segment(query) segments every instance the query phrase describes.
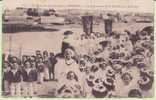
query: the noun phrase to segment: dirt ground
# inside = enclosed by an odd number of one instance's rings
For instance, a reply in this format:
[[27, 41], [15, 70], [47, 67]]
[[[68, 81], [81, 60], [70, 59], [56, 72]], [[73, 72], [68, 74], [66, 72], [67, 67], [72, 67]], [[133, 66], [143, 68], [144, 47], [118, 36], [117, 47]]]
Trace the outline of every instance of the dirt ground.
[[[57, 26], [52, 25], [50, 26], [46, 26], [48, 27], [56, 29], [59, 29], [59, 31], [45, 32], [22, 32], [14, 33], [6, 34], [8, 33], [3, 34], [2, 42], [3, 52], [7, 54], [8, 54], [10, 49], [11, 53], [12, 54], [18, 56], [21, 54], [34, 54], [35, 50], [47, 50], [55, 53], [59, 53], [60, 52], [61, 44], [63, 37], [63, 32], [67, 30], [70, 30], [74, 32], [74, 34], [79, 34], [83, 32], [83, 29], [81, 25], [62, 25]], [[114, 23], [113, 26], [113, 30], [121, 32], [127, 29], [131, 31], [129, 32], [135, 32], [135, 31], [143, 29], [146, 26], [152, 26], [152, 23]], [[101, 24], [94, 26], [93, 31], [96, 32], [101, 32], [105, 34], [104, 31], [104, 27], [103, 23], [99, 23]]]

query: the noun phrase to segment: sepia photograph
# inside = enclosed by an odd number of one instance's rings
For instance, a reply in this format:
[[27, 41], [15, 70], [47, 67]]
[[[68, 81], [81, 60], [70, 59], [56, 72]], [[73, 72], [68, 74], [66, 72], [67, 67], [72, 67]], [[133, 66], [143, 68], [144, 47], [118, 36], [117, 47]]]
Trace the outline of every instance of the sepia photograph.
[[86, 4], [82, 4], [83, 0], [81, 0], [77, 3], [69, 2], [61, 3], [54, 0], [45, 0], [45, 4], [43, 0], [38, 0], [38, 2], [32, 2], [36, 0], [12, 0], [16, 2], [11, 4], [8, 0], [4, 0], [2, 16], [2, 69], [1, 73], [2, 79], [2, 84], [1, 88], [2, 96], [7, 98], [12, 97], [16, 97], [31, 98], [35, 97], [42, 98], [152, 98], [154, 95], [154, 14], [152, 10], [151, 0], [144, 0], [140, 1], [134, 0], [137, 2], [144, 2], [146, 6], [142, 6], [145, 5], [141, 3], [139, 4], [125, 0], [124, 4], [107, 2], [105, 0], [101, 3], [95, 1], [93, 2], [88, 2], [91, 0], [86, 0]]

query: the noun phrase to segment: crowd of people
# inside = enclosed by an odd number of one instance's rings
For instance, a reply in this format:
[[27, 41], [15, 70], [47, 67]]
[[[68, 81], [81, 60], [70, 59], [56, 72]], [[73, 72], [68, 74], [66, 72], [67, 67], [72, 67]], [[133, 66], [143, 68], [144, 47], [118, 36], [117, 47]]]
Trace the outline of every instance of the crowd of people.
[[[42, 83], [51, 79], [57, 81], [57, 85], [55, 89], [54, 97], [94, 97], [98, 98], [109, 97], [147, 97], [149, 96], [148, 92], [152, 89], [153, 83], [153, 76], [154, 46], [154, 34], [150, 27], [149, 27], [135, 33], [132, 33], [127, 30], [121, 33], [117, 32], [112, 32], [109, 34], [103, 35], [96, 33], [86, 36], [84, 33], [78, 40], [80, 45], [75, 47], [70, 41], [65, 41], [73, 36], [73, 32], [69, 31], [65, 32], [65, 37], [62, 43], [62, 53], [60, 54], [49, 53], [45, 50], [42, 55], [41, 51], [36, 51], [36, 54], [31, 56], [25, 55], [22, 56], [22, 59], [9, 55], [6, 60], [5, 54], [3, 57], [3, 87], [4, 93], [9, 93], [13, 96], [22, 96], [21, 85], [25, 84], [24, 85], [24, 96], [32, 96], [38, 91], [35, 91], [35, 87], [37, 83]], [[86, 45], [82, 44], [84, 40], [87, 41], [85, 44]], [[93, 43], [92, 46], [90, 46], [90, 43]], [[93, 40], [94, 42], [87, 42]]]
[[48, 53], [47, 51], [43, 51], [43, 54], [41, 51], [37, 50], [35, 55], [22, 55], [22, 57], [21, 59], [15, 56], [10, 55], [9, 54], [7, 58], [5, 54], [3, 54], [3, 75], [3, 87], [4, 95], [19, 96], [34, 96], [36, 93], [37, 95], [37, 84], [41, 84], [45, 81], [55, 80], [54, 67], [57, 62], [57, 61], [55, 58], [55, 57], [54, 53]]

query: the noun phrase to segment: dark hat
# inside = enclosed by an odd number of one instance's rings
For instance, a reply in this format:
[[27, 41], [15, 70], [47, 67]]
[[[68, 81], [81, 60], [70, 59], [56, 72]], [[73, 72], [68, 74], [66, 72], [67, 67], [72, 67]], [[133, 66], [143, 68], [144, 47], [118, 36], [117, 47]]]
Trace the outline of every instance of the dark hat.
[[74, 33], [71, 31], [66, 31], [65, 30], [64, 35], [70, 35]]
[[144, 28], [143, 27], [142, 32], [144, 31], [148, 33], [150, 35], [154, 30], [155, 29], [151, 26], [148, 26]]
[[142, 96], [141, 92], [137, 89], [133, 89], [129, 91], [128, 96], [129, 97], [142, 97]]
[[37, 53], [35, 54], [41, 54], [41, 51], [39, 50], [34, 51]]
[[12, 63], [16, 63], [18, 59], [18, 58], [14, 56], [13, 58], [12, 56]]
[[48, 53], [48, 51], [46, 49], [44, 52], [43, 50], [43, 55], [47, 55]]
[[102, 42], [98, 43], [104, 47], [106, 47], [108, 45], [108, 41], [100, 41]]
[[96, 72], [100, 69], [99, 68], [97, 65], [92, 65], [90, 71], [95, 73]]
[[49, 56], [54, 56], [54, 53], [52, 52], [48, 53], [51, 55]]

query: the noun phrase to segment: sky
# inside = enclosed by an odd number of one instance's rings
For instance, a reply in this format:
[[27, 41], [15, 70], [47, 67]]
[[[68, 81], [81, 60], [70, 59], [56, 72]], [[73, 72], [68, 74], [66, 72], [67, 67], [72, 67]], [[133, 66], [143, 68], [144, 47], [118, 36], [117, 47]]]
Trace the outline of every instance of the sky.
[[[74, 0], [74, 3], [73, 0], [3, 0], [3, 6], [4, 10], [6, 8], [13, 9], [17, 7], [33, 7], [37, 6], [46, 7], [52, 7], [56, 9], [72, 8], [89, 9], [97, 9], [110, 10], [123, 11], [140, 12], [146, 12], [150, 13], [153, 12], [154, 6], [153, 0]], [[80, 5], [82, 6], [79, 6]]]

